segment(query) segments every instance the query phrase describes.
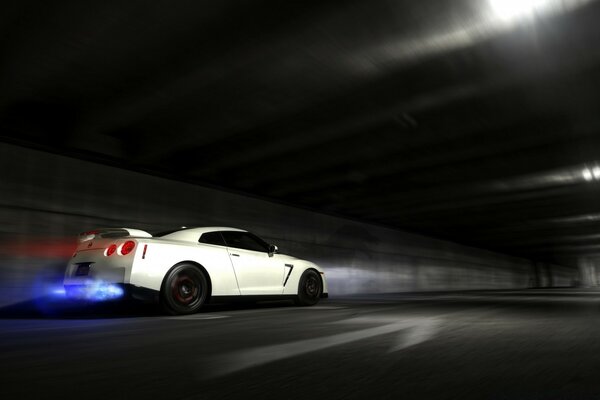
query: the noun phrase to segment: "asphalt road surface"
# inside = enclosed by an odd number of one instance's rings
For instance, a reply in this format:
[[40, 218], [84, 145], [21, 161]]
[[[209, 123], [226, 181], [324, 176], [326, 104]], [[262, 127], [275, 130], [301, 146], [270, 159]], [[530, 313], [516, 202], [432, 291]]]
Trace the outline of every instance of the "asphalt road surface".
[[285, 302], [251, 304], [213, 305], [195, 315], [179, 317], [164, 316], [154, 307], [107, 305], [73, 308], [53, 299], [42, 299], [0, 308], [0, 399], [156, 399], [509, 399], [600, 399], [600, 290], [588, 289], [537, 290], [359, 296], [329, 299], [314, 307], [297, 307]]

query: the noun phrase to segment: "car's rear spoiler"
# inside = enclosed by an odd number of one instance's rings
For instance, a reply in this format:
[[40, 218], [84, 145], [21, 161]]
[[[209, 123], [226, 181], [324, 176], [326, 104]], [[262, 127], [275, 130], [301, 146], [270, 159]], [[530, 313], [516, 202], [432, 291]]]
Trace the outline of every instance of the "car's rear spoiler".
[[80, 233], [78, 237], [79, 242], [83, 242], [97, 238], [116, 238], [132, 236], [137, 237], [153, 237], [150, 233], [142, 230], [130, 228], [102, 228], [94, 230]]

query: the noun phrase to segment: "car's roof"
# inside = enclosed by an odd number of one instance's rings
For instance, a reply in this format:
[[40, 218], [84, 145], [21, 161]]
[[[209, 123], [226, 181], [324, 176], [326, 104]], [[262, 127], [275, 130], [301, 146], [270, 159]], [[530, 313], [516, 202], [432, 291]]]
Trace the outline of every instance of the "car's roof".
[[197, 241], [198, 235], [208, 232], [221, 231], [232, 231], [247, 232], [241, 229], [230, 227], [226, 227], [214, 226], [212, 227], [183, 227], [179, 229], [158, 234], [153, 236], [160, 238], [180, 240], [190, 240]]
[[217, 226], [215, 227], [200, 227], [184, 228], [181, 230], [192, 231], [190, 232], [201, 233], [217, 231], [238, 231], [245, 232], [247, 231], [240, 229], [231, 227], [227, 227]]

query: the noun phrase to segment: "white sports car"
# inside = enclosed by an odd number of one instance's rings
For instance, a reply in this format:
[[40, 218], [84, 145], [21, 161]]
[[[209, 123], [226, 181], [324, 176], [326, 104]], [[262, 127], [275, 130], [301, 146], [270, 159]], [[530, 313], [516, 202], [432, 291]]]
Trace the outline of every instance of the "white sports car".
[[65, 290], [69, 298], [102, 299], [118, 297], [128, 294], [134, 299], [158, 301], [170, 314], [187, 314], [195, 312], [212, 299], [230, 300], [236, 298], [291, 298], [298, 304], [307, 306], [316, 304], [320, 299], [328, 296], [327, 285], [323, 270], [313, 263], [278, 253], [277, 247], [267, 243], [252, 233], [239, 229], [223, 227], [203, 227], [199, 228], [184, 228], [153, 236], [142, 230], [123, 228], [101, 229], [80, 234], [78, 247], [66, 269], [64, 280]]

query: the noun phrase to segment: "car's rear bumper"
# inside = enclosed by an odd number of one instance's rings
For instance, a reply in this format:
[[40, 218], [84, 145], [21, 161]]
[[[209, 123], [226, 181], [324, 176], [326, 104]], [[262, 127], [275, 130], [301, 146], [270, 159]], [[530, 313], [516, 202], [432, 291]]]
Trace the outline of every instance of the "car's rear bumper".
[[128, 283], [128, 275], [130, 275], [130, 268], [120, 265], [113, 265], [105, 263], [87, 262], [79, 262], [75, 263], [70, 263], [67, 267], [63, 281], [65, 286], [77, 286], [95, 284], [99, 282], [110, 284], [123, 284]]

